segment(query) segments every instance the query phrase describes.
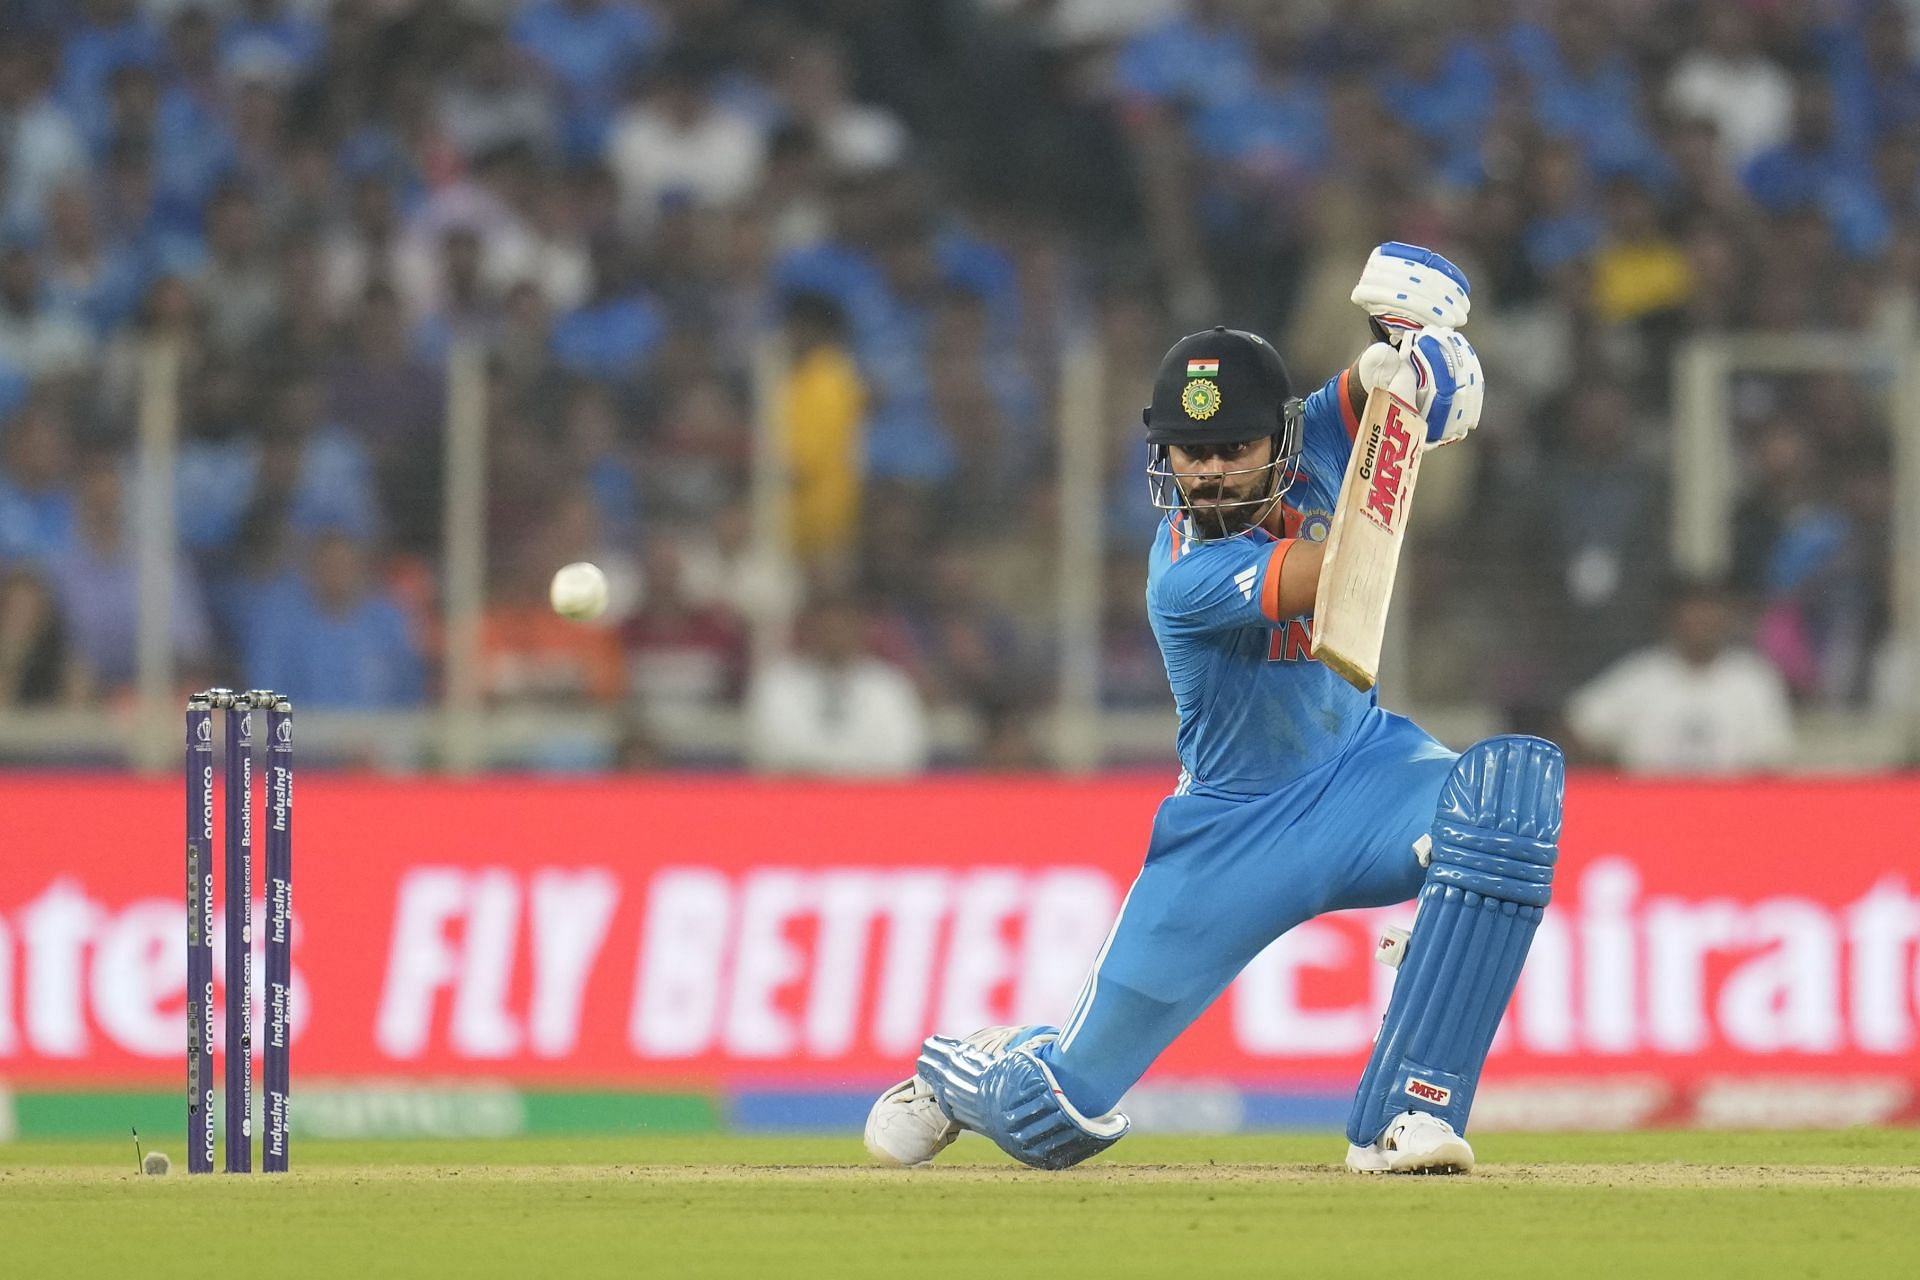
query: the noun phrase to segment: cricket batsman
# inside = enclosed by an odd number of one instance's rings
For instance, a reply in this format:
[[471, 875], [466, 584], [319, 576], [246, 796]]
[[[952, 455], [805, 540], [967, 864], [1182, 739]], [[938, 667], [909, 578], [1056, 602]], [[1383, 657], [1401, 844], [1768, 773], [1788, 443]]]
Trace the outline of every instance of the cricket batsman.
[[1150, 553], [1145, 594], [1177, 707], [1180, 777], [1154, 818], [1146, 859], [1064, 1024], [986, 1028], [964, 1038], [928, 1037], [912, 1077], [881, 1094], [866, 1123], [866, 1147], [886, 1164], [923, 1165], [970, 1128], [1030, 1167], [1066, 1169], [1114, 1145], [1130, 1128], [1116, 1104], [1156, 1058], [1267, 944], [1318, 914], [1420, 900], [1410, 938], [1389, 950], [1399, 961], [1392, 997], [1347, 1120], [1347, 1168], [1364, 1172], [1468, 1172], [1475, 1158], [1464, 1136], [1478, 1077], [1549, 897], [1561, 823], [1564, 759], [1552, 742], [1514, 735], [1486, 739], [1458, 755], [1309, 656], [1311, 619], [1328, 527], [1369, 391], [1392, 385], [1424, 419], [1426, 448], [1457, 441], [1477, 425], [1485, 389], [1477, 354], [1457, 331], [1470, 315], [1469, 280], [1444, 256], [1395, 242], [1372, 252], [1351, 298], [1367, 312], [1376, 343], [1302, 402], [1278, 352], [1258, 335], [1222, 327], [1181, 338], [1162, 360], [1144, 416], [1153, 500], [1166, 513]]

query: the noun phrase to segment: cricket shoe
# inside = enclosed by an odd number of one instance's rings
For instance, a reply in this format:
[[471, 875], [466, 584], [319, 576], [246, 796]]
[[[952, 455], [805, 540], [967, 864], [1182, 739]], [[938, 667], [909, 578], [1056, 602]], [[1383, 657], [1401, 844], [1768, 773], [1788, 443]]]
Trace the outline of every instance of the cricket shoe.
[[1470, 1172], [1474, 1165], [1474, 1154], [1469, 1144], [1446, 1121], [1423, 1112], [1407, 1111], [1395, 1117], [1371, 1146], [1350, 1145], [1345, 1162], [1350, 1171], [1365, 1173], [1403, 1173], [1446, 1174]]
[[[924, 1166], [956, 1140], [963, 1128], [944, 1111], [927, 1082], [915, 1075], [883, 1091], [871, 1109], [863, 1132], [866, 1149], [880, 1163], [904, 1167]], [[1049, 1039], [1056, 1030], [1050, 1026], [990, 1026], [965, 1037], [966, 1043], [995, 1058], [1015, 1045]]]

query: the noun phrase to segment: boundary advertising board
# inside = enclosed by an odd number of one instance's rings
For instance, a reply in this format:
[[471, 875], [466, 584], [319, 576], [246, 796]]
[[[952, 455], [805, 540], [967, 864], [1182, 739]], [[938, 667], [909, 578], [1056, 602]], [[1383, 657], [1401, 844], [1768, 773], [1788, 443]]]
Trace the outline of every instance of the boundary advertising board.
[[[294, 990], [296, 1080], [512, 1081], [526, 1086], [647, 1090], [863, 1089], [903, 1075], [921, 1036], [996, 1022], [1054, 1020], [1070, 1006], [1139, 861], [1164, 779], [957, 779], [883, 785], [829, 785], [735, 779], [391, 781], [315, 775], [299, 783]], [[1920, 781], [1653, 784], [1576, 775], [1554, 901], [1489, 1064], [1486, 1104], [1523, 1096], [1554, 1107], [1630, 1108], [1635, 1123], [1745, 1105], [1726, 1083], [1761, 1080], [1819, 1101], [1877, 1089], [1873, 1118], [1903, 1115], [1920, 1079], [1920, 862], [1909, 845]], [[113, 777], [14, 777], [0, 782], [0, 1080], [15, 1090], [166, 1086], [179, 1072], [185, 1025], [181, 801], [178, 785]], [[1400, 908], [1315, 920], [1271, 946], [1147, 1077], [1149, 1086], [1335, 1092], [1352, 1088], [1392, 976], [1369, 960], [1379, 927], [1411, 917]]]

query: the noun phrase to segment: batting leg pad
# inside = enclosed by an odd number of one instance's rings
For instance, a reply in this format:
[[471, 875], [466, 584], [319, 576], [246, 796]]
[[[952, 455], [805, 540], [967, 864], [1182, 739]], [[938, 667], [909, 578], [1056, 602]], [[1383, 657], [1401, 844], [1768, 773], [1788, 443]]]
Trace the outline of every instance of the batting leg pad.
[[1051, 1036], [1029, 1041], [998, 1056], [988, 1055], [960, 1040], [935, 1035], [926, 1040], [917, 1063], [917, 1074], [930, 1085], [942, 1107], [956, 1122], [991, 1139], [1009, 1155], [1029, 1166], [1051, 1170], [1065, 1169], [1103, 1151], [1125, 1135], [1131, 1122], [1119, 1112], [1096, 1118], [1085, 1117], [1068, 1101], [1049, 1067], [1030, 1050]]
[[1442, 790], [1416, 920], [1373, 1053], [1359, 1087], [1347, 1131], [1355, 1146], [1370, 1146], [1395, 1115], [1412, 1109], [1439, 1116], [1462, 1134], [1488, 1049], [1513, 992], [1549, 895], [1562, 821], [1565, 764], [1559, 748], [1537, 737], [1501, 736], [1480, 742], [1463, 753]]

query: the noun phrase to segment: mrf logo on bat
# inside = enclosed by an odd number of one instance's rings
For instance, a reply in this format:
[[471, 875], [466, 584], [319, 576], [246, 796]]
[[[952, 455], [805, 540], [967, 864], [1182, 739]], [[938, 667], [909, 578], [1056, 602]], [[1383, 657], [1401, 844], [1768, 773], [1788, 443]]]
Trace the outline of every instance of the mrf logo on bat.
[[1400, 402], [1390, 403], [1380, 423], [1376, 425], [1367, 445], [1368, 458], [1363, 462], [1360, 475], [1369, 484], [1363, 510], [1384, 530], [1391, 532], [1400, 513], [1404, 464], [1412, 449], [1412, 440], [1402, 421]]

